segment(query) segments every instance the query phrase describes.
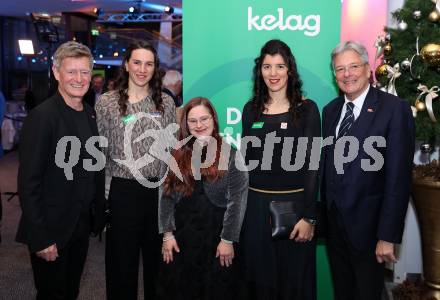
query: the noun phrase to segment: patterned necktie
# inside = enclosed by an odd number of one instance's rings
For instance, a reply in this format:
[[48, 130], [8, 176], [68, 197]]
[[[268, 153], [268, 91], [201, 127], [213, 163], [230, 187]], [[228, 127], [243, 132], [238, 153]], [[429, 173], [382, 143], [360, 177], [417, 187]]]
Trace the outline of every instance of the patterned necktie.
[[337, 138], [338, 139], [343, 136], [345, 136], [354, 122], [354, 115], [353, 111], [354, 105], [352, 102], [347, 102], [346, 105], [346, 112], [344, 117], [340, 125], [338, 133]]

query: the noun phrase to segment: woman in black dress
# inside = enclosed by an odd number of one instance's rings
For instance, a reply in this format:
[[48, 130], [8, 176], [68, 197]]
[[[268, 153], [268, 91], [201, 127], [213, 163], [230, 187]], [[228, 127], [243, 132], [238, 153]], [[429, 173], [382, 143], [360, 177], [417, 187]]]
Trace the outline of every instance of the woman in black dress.
[[[271, 40], [266, 43], [261, 50], [260, 56], [255, 60], [253, 98], [244, 106], [242, 119], [243, 137], [255, 136], [261, 140], [261, 147], [247, 146], [246, 161], [259, 161], [259, 165], [249, 172], [249, 187], [248, 204], [243, 229], [243, 253], [246, 263], [246, 272], [251, 299], [303, 300], [316, 299], [316, 263], [315, 258], [316, 242], [314, 238], [315, 212], [315, 204], [318, 184], [317, 179], [318, 173], [315, 161], [310, 161], [312, 140], [320, 135], [320, 118], [318, 109], [314, 101], [304, 98], [301, 89], [302, 84], [297, 71], [295, 60], [289, 47], [281, 40]], [[272, 200], [283, 201], [293, 201], [298, 211], [299, 220], [291, 230], [290, 236], [282, 240], [272, 240], [269, 205]], [[308, 144], [300, 142], [302, 137], [307, 138]], [[296, 163], [302, 160], [304, 165]]]
[[169, 300], [180, 299], [196, 300], [229, 299], [241, 299], [241, 278], [235, 245], [239, 238], [246, 205], [248, 186], [248, 175], [243, 166], [241, 155], [224, 142], [220, 136], [217, 115], [211, 103], [206, 98], [194, 98], [184, 107], [180, 126], [180, 141], [190, 137], [189, 141], [179, 149], [172, 152], [182, 178], [171, 171], [164, 183], [162, 195], [159, 201], [159, 232], [164, 234], [162, 252], [164, 262], [159, 280], [159, 289], [160, 298]]

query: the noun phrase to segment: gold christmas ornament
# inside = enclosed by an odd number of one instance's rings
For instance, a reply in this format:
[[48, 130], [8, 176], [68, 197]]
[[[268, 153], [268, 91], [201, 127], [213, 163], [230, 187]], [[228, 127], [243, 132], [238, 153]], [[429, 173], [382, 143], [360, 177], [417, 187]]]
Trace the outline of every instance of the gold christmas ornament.
[[415, 106], [418, 111], [422, 111], [426, 110], [426, 106], [424, 102], [419, 100], [420, 99], [417, 99], [415, 105]]
[[389, 43], [388, 43], [384, 46], [383, 51], [384, 49], [384, 55], [386, 56], [390, 56], [392, 53], [393, 49], [391, 44]]
[[425, 62], [430, 66], [440, 66], [440, 44], [437, 44], [432, 43], [425, 45], [421, 50], [421, 55], [424, 61]]
[[387, 82], [387, 78], [388, 74], [387, 67], [390, 67], [386, 64], [382, 64], [378, 66], [375, 71], [375, 76], [376, 80], [382, 84], [382, 87]]
[[440, 15], [439, 11], [437, 11], [436, 9], [430, 13], [428, 17], [429, 21], [434, 22], [434, 23], [439, 21], [440, 19]]

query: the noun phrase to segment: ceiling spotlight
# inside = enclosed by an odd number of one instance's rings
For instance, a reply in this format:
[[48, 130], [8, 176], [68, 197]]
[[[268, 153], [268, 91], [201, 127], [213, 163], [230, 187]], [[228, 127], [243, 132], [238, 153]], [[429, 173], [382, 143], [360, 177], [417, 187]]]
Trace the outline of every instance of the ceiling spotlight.
[[132, 6], [131, 7], [130, 6], [128, 10], [130, 13], [134, 13], [136, 9], [136, 8]]
[[172, 14], [174, 12], [174, 8], [168, 5], [164, 7], [164, 13], [168, 14]]

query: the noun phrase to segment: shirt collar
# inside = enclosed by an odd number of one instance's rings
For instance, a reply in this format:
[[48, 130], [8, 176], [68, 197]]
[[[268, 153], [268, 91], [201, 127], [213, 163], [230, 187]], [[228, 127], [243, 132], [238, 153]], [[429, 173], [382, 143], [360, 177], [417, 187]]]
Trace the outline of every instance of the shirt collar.
[[370, 85], [368, 85], [367, 89], [363, 92], [358, 97], [351, 101], [344, 95], [345, 102], [343, 103], [345, 104], [349, 102], [351, 102], [353, 103], [355, 108], [361, 110], [362, 107], [367, 95], [370, 88]]

